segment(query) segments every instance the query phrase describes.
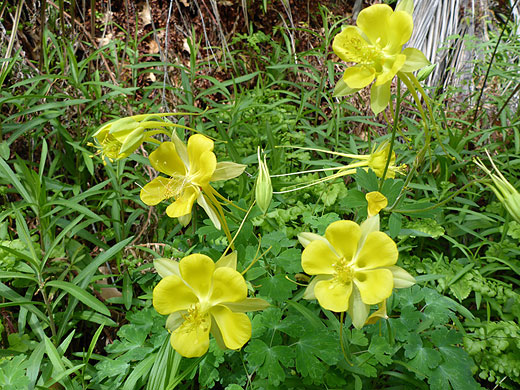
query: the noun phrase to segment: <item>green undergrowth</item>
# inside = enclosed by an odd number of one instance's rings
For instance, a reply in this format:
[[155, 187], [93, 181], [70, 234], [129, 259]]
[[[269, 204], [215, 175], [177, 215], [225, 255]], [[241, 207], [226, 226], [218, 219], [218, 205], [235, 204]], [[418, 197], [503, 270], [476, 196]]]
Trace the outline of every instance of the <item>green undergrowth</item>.
[[[511, 183], [519, 189], [520, 141], [518, 106], [515, 101], [520, 49], [511, 24], [491, 59], [499, 32], [481, 47], [484, 57], [469, 77], [474, 82], [481, 80], [491, 60], [491, 70], [478, 112], [474, 112], [477, 96], [467, 85], [441, 91], [431, 87], [437, 131], [411, 182], [403, 175], [381, 181], [372, 170], [358, 169], [355, 174], [292, 192], [275, 194], [266, 214], [256, 207], [245, 215], [254, 198], [258, 146], [266, 153], [271, 176], [348, 164], [347, 158], [326, 154], [323, 149], [353, 154], [369, 154], [375, 146], [390, 140], [390, 131], [382, 117], [372, 115], [362, 97], [334, 99], [331, 92], [341, 72], [330, 51], [331, 40], [343, 23], [321, 8], [324, 32], [305, 31], [320, 43], [306, 52], [293, 53], [286, 29], [236, 36], [231, 42], [232, 62], [201, 61], [201, 38], [189, 40], [191, 57], [187, 65], [138, 52], [137, 38], [115, 39], [103, 47], [79, 54], [73, 40], [46, 29], [43, 72], [39, 75], [18, 52], [6, 61], [0, 94], [0, 309], [1, 315], [0, 388], [5, 389], [285, 389], [341, 389], [404, 388], [437, 389], [517, 388], [520, 383], [520, 281], [520, 227], [482, 181], [483, 173], [473, 162], [474, 157], [485, 159], [484, 148]], [[144, 164], [153, 148], [147, 144], [138, 155], [104, 165], [88, 143], [100, 124], [117, 117], [165, 110], [198, 114], [178, 117], [178, 122], [215, 139], [215, 152], [219, 159], [248, 165], [243, 175], [230, 181], [216, 183], [215, 188], [240, 208], [228, 207], [228, 225], [233, 234], [245, 220], [234, 242], [240, 272], [258, 258], [245, 275], [250, 292], [272, 303], [269, 309], [249, 314], [254, 328], [250, 342], [240, 351], [222, 351], [212, 339], [208, 353], [200, 358], [182, 358], [170, 348], [165, 319], [152, 308], [152, 289], [161, 279], [152, 266], [154, 258], [181, 258], [191, 253], [203, 253], [217, 261], [229, 243], [198, 206], [188, 227], [164, 216], [167, 203], [150, 208], [139, 199], [139, 190], [155, 176]], [[378, 190], [387, 197], [389, 206], [381, 212], [381, 228], [398, 244], [400, 265], [417, 278], [416, 286], [394, 292], [387, 304], [389, 318], [358, 330], [334, 312], [322, 310], [316, 302], [302, 299], [308, 278], [303, 274], [297, 234], [308, 230], [322, 235], [329, 224], [342, 218], [360, 222], [367, 217], [365, 193]], [[403, 87], [404, 112], [394, 147], [399, 163], [413, 168], [417, 152], [425, 143], [424, 126], [413, 101]], [[324, 176], [323, 172], [271, 178], [276, 193]], [[144, 87], [136, 81], [151, 73], [157, 80]], [[224, 80], [211, 72], [214, 68], [227, 75]]]

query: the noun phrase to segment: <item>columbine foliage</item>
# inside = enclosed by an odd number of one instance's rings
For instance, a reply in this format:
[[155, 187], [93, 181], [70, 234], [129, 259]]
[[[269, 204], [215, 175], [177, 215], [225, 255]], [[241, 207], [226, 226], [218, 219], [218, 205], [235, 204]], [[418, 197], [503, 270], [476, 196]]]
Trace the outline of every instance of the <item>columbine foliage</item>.
[[[249, 35], [240, 34], [225, 51], [208, 49], [219, 63], [202, 61], [205, 51], [188, 39], [190, 61], [140, 63], [141, 43], [117, 36], [85, 58], [86, 42], [77, 45], [44, 29], [42, 37], [42, 74], [23, 67], [22, 51], [4, 61], [0, 71], [0, 125], [3, 137], [0, 145], [0, 384], [1, 389], [133, 390], [213, 389], [345, 389], [400, 388], [472, 390], [482, 388], [518, 388], [520, 321], [518, 189], [519, 133], [515, 98], [518, 73], [514, 60], [520, 53], [513, 27], [505, 24], [506, 45], [498, 47], [491, 68], [492, 83], [476, 79], [484, 94], [476, 109], [452, 87], [426, 89], [414, 72], [429, 64], [421, 52], [405, 46], [413, 33], [413, 0], [367, 6], [355, 20], [341, 20], [320, 7], [323, 29], [313, 33], [311, 19], [292, 28], [262, 32], [254, 22]], [[150, 86], [135, 88], [144, 74], [150, 78]], [[293, 2], [280, 2], [289, 16]], [[487, 74], [486, 63], [472, 75]], [[16, 15], [9, 5], [0, 14]], [[490, 30], [494, 45], [502, 38]], [[370, 98], [361, 90], [371, 84]], [[339, 65], [334, 53], [349, 66]]]

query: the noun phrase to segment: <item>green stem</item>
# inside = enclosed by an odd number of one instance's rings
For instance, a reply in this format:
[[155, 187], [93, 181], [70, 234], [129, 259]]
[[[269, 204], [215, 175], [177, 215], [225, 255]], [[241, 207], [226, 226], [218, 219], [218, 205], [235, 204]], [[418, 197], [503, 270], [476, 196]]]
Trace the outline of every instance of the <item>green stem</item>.
[[379, 192], [382, 189], [388, 169], [393, 151], [393, 147], [398, 126], [401, 102], [401, 91], [399, 79], [398, 78], [397, 87], [397, 91], [396, 104], [393, 123], [390, 145], [383, 173], [379, 186]]
[[398, 79], [402, 80], [411, 94], [416, 104], [422, 118], [425, 124], [428, 122], [427, 117], [414, 85], [410, 80], [407, 75], [407, 74], [399, 72], [398, 75]]
[[49, 318], [49, 323], [52, 335], [52, 337], [56, 343], [58, 342], [57, 337], [57, 333], [56, 326], [55, 324], [51, 306], [47, 295], [45, 291], [45, 287], [44, 283], [40, 280], [40, 289], [44, 302]]

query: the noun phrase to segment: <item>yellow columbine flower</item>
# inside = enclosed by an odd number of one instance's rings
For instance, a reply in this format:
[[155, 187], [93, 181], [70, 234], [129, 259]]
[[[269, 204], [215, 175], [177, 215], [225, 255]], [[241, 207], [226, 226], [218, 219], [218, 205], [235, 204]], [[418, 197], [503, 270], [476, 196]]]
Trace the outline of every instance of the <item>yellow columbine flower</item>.
[[216, 227], [220, 230], [221, 222], [217, 213], [219, 205], [214, 197], [215, 191], [210, 185], [211, 181], [231, 179], [241, 174], [245, 168], [245, 165], [228, 162], [217, 163], [216, 157], [213, 151], [214, 144], [212, 140], [200, 134], [195, 134], [189, 138], [187, 147], [174, 135], [172, 139], [175, 142], [164, 142], [154, 151], [150, 154], [149, 159], [152, 167], [169, 177], [159, 176], [143, 187], [140, 193], [141, 200], [149, 206], [153, 206], [167, 199], [175, 199], [167, 208], [166, 212], [169, 217], [178, 217], [184, 225], [188, 224], [191, 218], [191, 211], [195, 200], [204, 209]]
[[169, 122], [165, 122], [162, 117], [174, 115], [183, 115], [187, 113], [164, 113], [162, 114], [146, 114], [120, 118], [114, 121], [108, 122], [101, 127], [93, 134], [96, 144], [89, 143], [89, 146], [95, 146], [98, 150], [97, 154], [101, 154], [104, 163], [106, 163], [105, 158], [112, 162], [127, 157], [131, 154], [144, 142], [151, 142], [160, 143], [151, 136], [161, 133], [165, 133], [164, 128], [171, 127], [177, 127], [189, 129], [185, 126]]
[[[395, 265], [398, 257], [398, 251], [395, 243], [389, 236], [379, 230], [379, 214], [370, 217], [360, 225], [352, 221], [335, 221], [327, 228], [324, 237], [311, 233], [303, 233], [298, 236], [300, 242], [305, 248], [302, 254], [302, 268], [308, 275], [316, 275], [307, 288], [304, 295], [305, 299], [317, 299], [320, 305], [325, 309], [337, 312], [349, 311], [354, 326], [359, 329], [366, 323], [370, 310], [370, 305], [382, 304], [391, 294], [393, 288], [409, 287], [415, 283], [414, 278], [403, 269]], [[367, 196], [369, 210], [374, 211], [382, 205], [384, 196], [379, 193], [372, 193]]]
[[[390, 142], [383, 142], [368, 155], [357, 155], [343, 154], [344, 156], [359, 160], [358, 162], [349, 164], [345, 168], [353, 169], [351, 168], [367, 166], [375, 172], [376, 176], [382, 178], [389, 154], [390, 150]], [[392, 150], [390, 156], [390, 160], [385, 178], [395, 178], [396, 173], [402, 173], [406, 167], [405, 165], [397, 166], [395, 165], [396, 161], [396, 153]]]
[[159, 259], [153, 262], [162, 278], [153, 291], [153, 305], [159, 314], [169, 315], [166, 326], [171, 333], [170, 341], [173, 348], [184, 357], [199, 357], [207, 352], [209, 345], [209, 334], [211, 333], [220, 347], [237, 350], [241, 348], [251, 337], [251, 323], [245, 311], [261, 310], [269, 306], [266, 301], [256, 298], [247, 298], [247, 285], [242, 275], [236, 271], [236, 255], [224, 257], [216, 263], [207, 256], [200, 254], [193, 254], [184, 258], [179, 262], [167, 259]]
[[412, 72], [430, 64], [422, 52], [413, 48], [401, 48], [410, 39], [413, 29], [413, 21], [412, 16], [413, 2], [405, 1], [406, 5], [398, 6], [396, 11], [386, 4], [376, 4], [362, 10], [359, 14], [356, 22], [357, 26], [349, 26], [342, 30], [334, 39], [332, 47], [337, 56], [344, 61], [356, 63], [357, 65], [347, 68], [335, 91], [335, 96], [344, 96], [362, 89], [375, 81], [371, 89], [371, 107], [373, 112], [377, 114], [386, 108], [390, 99], [390, 88], [391, 82], [398, 72]]

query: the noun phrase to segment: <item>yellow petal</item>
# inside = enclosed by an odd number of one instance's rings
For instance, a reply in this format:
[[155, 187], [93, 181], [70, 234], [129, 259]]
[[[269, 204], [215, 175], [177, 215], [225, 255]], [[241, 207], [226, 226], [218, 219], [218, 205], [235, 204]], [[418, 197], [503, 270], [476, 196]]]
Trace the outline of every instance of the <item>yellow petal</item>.
[[385, 62], [382, 72], [378, 74], [375, 84], [376, 86], [380, 86], [390, 82], [394, 78], [397, 73], [403, 66], [406, 60], [406, 55], [402, 54], [397, 54], [393, 60]]
[[362, 248], [361, 249], [356, 258], [355, 265], [357, 269], [362, 269], [367, 270], [382, 267], [386, 267], [396, 264], [398, 257], [398, 250], [394, 241], [386, 234], [380, 231], [376, 231], [368, 234]]
[[354, 282], [359, 290], [360, 292], [362, 301], [366, 304], [370, 305], [379, 303], [391, 295], [393, 287], [393, 279], [392, 272], [387, 269], [377, 269], [373, 270], [356, 271], [354, 277]]
[[169, 275], [162, 279], [153, 290], [153, 305], [156, 311], [160, 314], [166, 315], [181, 310], [186, 310], [193, 304], [197, 303], [198, 299], [193, 292], [182, 280], [178, 275]]
[[372, 110], [376, 115], [383, 111], [388, 105], [390, 100], [390, 86], [391, 82], [378, 86], [374, 83], [371, 88], [371, 95], [370, 97], [371, 101], [370, 105]]
[[305, 272], [310, 275], [329, 274], [333, 274], [334, 272], [333, 264], [338, 261], [338, 256], [334, 253], [326, 242], [320, 240], [316, 240], [309, 243], [302, 253], [302, 267]]
[[352, 283], [338, 283], [333, 279], [329, 280], [319, 281], [315, 286], [314, 293], [319, 303], [324, 309], [336, 312], [343, 312], [347, 310], [350, 296], [352, 291]]
[[357, 329], [361, 329], [365, 323], [368, 316], [370, 312], [370, 306], [366, 304], [361, 300], [361, 296], [358, 288], [354, 284], [351, 296], [350, 296], [348, 312], [351, 318], [353, 326]]
[[415, 278], [402, 268], [397, 266], [391, 266], [387, 268], [392, 272], [394, 280], [394, 288], [405, 288], [410, 287], [416, 283]]
[[318, 275], [313, 278], [308, 285], [304, 292], [303, 298], [309, 300], [316, 299], [316, 297], [314, 291], [315, 285], [319, 282], [323, 280], [329, 280], [333, 278], [333, 276], [331, 275]]
[[412, 0], [400, 0], [397, 5], [395, 9], [395, 11], [401, 11], [406, 12], [412, 16], [413, 15], [414, 5], [414, 1]]
[[393, 12], [392, 8], [385, 4], [376, 4], [363, 9], [359, 14], [356, 23], [361, 30], [368, 38], [372, 44], [377, 44], [381, 47], [386, 47], [390, 33], [389, 28], [389, 20]]
[[237, 177], [242, 174], [245, 169], [247, 165], [230, 162], [227, 161], [223, 162], [219, 162], [216, 164], [216, 168], [210, 181], [214, 181], [227, 180]]
[[143, 202], [148, 206], [152, 206], [156, 205], [167, 198], [169, 193], [168, 188], [172, 179], [161, 177], [157, 177], [143, 187], [140, 192], [140, 197]]
[[165, 327], [171, 332], [175, 330], [180, 326], [181, 326], [184, 321], [184, 317], [183, 316], [188, 312], [184, 311], [176, 311], [178, 312], [171, 313], [167, 318]]
[[212, 140], [200, 134], [195, 134], [189, 138], [187, 148], [190, 167], [189, 168], [190, 175], [194, 175], [192, 182], [202, 186], [208, 184], [216, 168], [216, 157], [212, 151], [214, 145]]
[[375, 69], [370, 66], [361, 65], [358, 65], [347, 68], [344, 73], [343, 79], [349, 88], [355, 89], [360, 89], [365, 87], [373, 81], [375, 77]]
[[238, 302], [230, 302], [225, 304], [231, 311], [236, 312], [244, 312], [264, 310], [270, 306], [268, 302], [260, 298], [247, 298], [243, 300]]
[[175, 175], [186, 176], [186, 168], [184, 164], [180, 158], [176, 150], [175, 146], [173, 142], [162, 142], [159, 147], [150, 154], [149, 158], [150, 162], [154, 169], [170, 176], [177, 176]]
[[384, 300], [384, 301], [378, 304], [378, 310], [371, 314], [366, 321], [365, 324], [372, 324], [376, 323], [379, 319], [387, 319], [389, 318], [387, 314], [386, 305], [386, 300]]
[[198, 195], [197, 199], [197, 203], [203, 208], [213, 224], [217, 230], [221, 230], [221, 225], [217, 212], [215, 208], [208, 198], [202, 192]]
[[191, 213], [192, 207], [198, 196], [200, 191], [197, 187], [193, 186], [188, 186], [184, 191], [180, 197], [167, 207], [166, 211], [168, 216], [172, 218], [180, 217]]
[[210, 320], [209, 315], [206, 315], [204, 322], [198, 326], [192, 322], [186, 321], [172, 333], [170, 340], [172, 346], [181, 356], [189, 358], [202, 356], [206, 353], [209, 347], [209, 340]]
[[153, 260], [154, 267], [159, 275], [163, 278], [169, 275], [175, 275], [180, 276], [179, 265], [178, 261], [173, 260], [168, 258], [159, 258]]
[[191, 219], [192, 215], [190, 211], [190, 213], [183, 215], [179, 217], [178, 216], [178, 221], [181, 225], [185, 227], [188, 226], [191, 221]]
[[354, 26], [348, 26], [335, 36], [332, 45], [333, 50], [339, 58], [346, 62], [352, 62], [359, 63], [365, 60], [363, 54], [369, 50], [369, 44], [362, 36], [360, 29]]
[[238, 252], [234, 251], [226, 255], [222, 255], [220, 259], [215, 263], [216, 268], [225, 267], [231, 268], [235, 270], [236, 270], [237, 264], [237, 253]]
[[247, 285], [242, 275], [234, 269], [226, 267], [216, 268], [213, 274], [213, 281], [210, 299], [211, 304], [214, 305], [227, 302], [238, 302], [244, 300], [247, 296]]
[[402, 53], [406, 56], [406, 60], [402, 67], [399, 71], [406, 72], [413, 72], [429, 65], [430, 65], [430, 61], [426, 57], [420, 50], [413, 48], [405, 48]]
[[403, 44], [409, 41], [411, 37], [413, 29], [413, 21], [412, 17], [409, 13], [402, 11], [397, 11], [392, 13], [388, 20], [388, 41], [389, 45], [392, 45], [393, 50], [400, 52]]
[[210, 312], [218, 326], [224, 342], [227, 348], [236, 350], [242, 347], [251, 337], [251, 323], [248, 316], [243, 313], [234, 313], [228, 308], [221, 305], [211, 307]]
[[197, 165], [190, 165], [190, 174], [191, 182], [199, 186], [203, 187], [208, 185], [211, 179], [216, 168], [217, 161], [214, 153], [209, 151], [205, 152], [198, 158]]
[[350, 88], [346, 83], [342, 77], [337, 83], [334, 89], [333, 93], [333, 97], [341, 97], [348, 96], [359, 91], [359, 88]]
[[352, 221], [343, 220], [334, 222], [327, 227], [325, 234], [325, 236], [330, 243], [339, 255], [343, 256], [348, 262], [352, 259], [358, 248], [358, 242], [361, 236], [361, 230], [359, 225]]
[[213, 273], [215, 269], [215, 265], [212, 259], [205, 255], [199, 254], [191, 254], [191, 255], [184, 257], [179, 264], [180, 273], [185, 282], [192, 288], [197, 296], [202, 299], [207, 299], [210, 291]]
[[388, 200], [384, 195], [377, 191], [372, 191], [374, 192], [367, 193], [365, 197], [368, 203], [368, 218], [376, 215], [384, 208], [388, 205]]

